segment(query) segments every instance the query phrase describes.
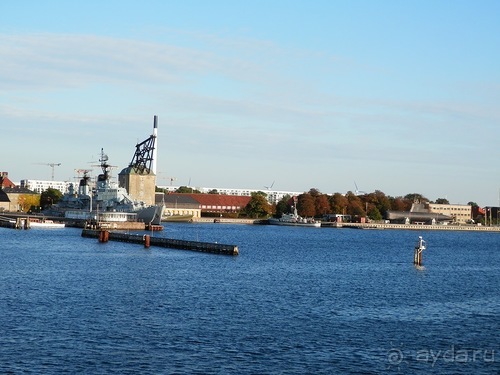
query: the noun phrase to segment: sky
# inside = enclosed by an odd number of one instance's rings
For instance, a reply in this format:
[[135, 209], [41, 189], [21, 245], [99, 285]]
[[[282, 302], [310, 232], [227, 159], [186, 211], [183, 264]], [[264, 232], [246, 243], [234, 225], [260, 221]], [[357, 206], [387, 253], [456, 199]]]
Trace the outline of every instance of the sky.
[[455, 204], [500, 205], [500, 1], [421, 0], [409, 1], [266, 0], [238, 1], [231, 0], [59, 1], [0, 1], [0, 171], [8, 171], [10, 180], [33, 179], [51, 180], [53, 162], [55, 180], [75, 181], [79, 169], [92, 169], [92, 176], [99, 174], [98, 161], [101, 149], [107, 154], [115, 176], [132, 161], [136, 144], [151, 136], [154, 115], [158, 115], [158, 185], [187, 185], [196, 187], [264, 189], [273, 184], [273, 190], [308, 191], [313, 188], [327, 194], [379, 190], [393, 197], [417, 192], [432, 200], [444, 198]]

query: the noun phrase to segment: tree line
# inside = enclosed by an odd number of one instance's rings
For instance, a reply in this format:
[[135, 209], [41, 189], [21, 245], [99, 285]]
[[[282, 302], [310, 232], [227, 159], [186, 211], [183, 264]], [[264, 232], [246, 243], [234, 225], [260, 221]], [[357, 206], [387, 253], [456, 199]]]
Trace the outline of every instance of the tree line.
[[[270, 204], [267, 200], [267, 194], [262, 191], [252, 193], [252, 198], [241, 214], [254, 218], [273, 216], [279, 217], [284, 213], [291, 213], [292, 205], [296, 205], [297, 211], [300, 216], [307, 217], [323, 218], [327, 214], [335, 214], [349, 215], [353, 217], [367, 217], [372, 220], [381, 220], [386, 217], [387, 211], [409, 211], [414, 201], [442, 204], [450, 204], [446, 198], [439, 198], [435, 201], [431, 201], [421, 194], [415, 193], [394, 197], [377, 190], [371, 193], [356, 194], [349, 190], [346, 194], [336, 193], [330, 195], [322, 193], [317, 188], [312, 188], [296, 197], [286, 196], [275, 204]], [[202, 192], [183, 186], [178, 188], [175, 193], [200, 193]], [[212, 190], [208, 194], [218, 194], [217, 190]], [[468, 202], [473, 207], [479, 206], [474, 202]]]
[[[270, 204], [267, 199], [267, 194], [262, 191], [252, 193], [250, 201], [240, 214], [247, 217], [256, 218], [263, 218], [271, 216], [279, 217], [284, 213], [292, 213], [292, 206], [296, 206], [298, 214], [303, 217], [310, 217], [321, 218], [329, 214], [337, 214], [348, 215], [352, 217], [367, 217], [371, 220], [381, 220], [385, 218], [388, 211], [409, 211], [414, 201], [442, 204], [450, 204], [446, 198], [439, 198], [433, 201], [418, 193], [413, 193], [402, 196], [393, 197], [377, 190], [371, 193], [356, 194], [349, 190], [346, 194], [336, 193], [330, 195], [322, 193], [317, 188], [313, 188], [295, 197], [288, 195], [275, 204]], [[23, 211], [45, 209], [58, 202], [62, 197], [62, 193], [56, 189], [50, 188], [36, 196], [30, 195], [20, 196], [19, 203]], [[176, 193], [201, 193], [201, 191], [184, 186], [177, 188]], [[466, 203], [476, 209], [479, 205], [473, 201]], [[219, 194], [215, 188], [206, 194]], [[155, 190], [167, 193], [164, 189]]]
[[[350, 191], [345, 194], [337, 193], [330, 195], [322, 193], [317, 189], [313, 188], [306, 192], [302, 193], [296, 197], [286, 196], [274, 205], [269, 205], [269, 213], [278, 217], [285, 213], [289, 213], [295, 204], [299, 215], [305, 217], [310, 217], [321, 218], [329, 214], [335, 214], [348, 215], [352, 217], [367, 217], [372, 220], [382, 220], [386, 215], [387, 211], [409, 211], [412, 205], [415, 201], [443, 204], [449, 204], [448, 200], [441, 198], [434, 202], [430, 202], [427, 198], [420, 194], [414, 193], [396, 197], [389, 196], [381, 191], [377, 190], [371, 193], [361, 194], [356, 194]], [[265, 192], [257, 192], [252, 197], [252, 201], [257, 196], [265, 196]]]

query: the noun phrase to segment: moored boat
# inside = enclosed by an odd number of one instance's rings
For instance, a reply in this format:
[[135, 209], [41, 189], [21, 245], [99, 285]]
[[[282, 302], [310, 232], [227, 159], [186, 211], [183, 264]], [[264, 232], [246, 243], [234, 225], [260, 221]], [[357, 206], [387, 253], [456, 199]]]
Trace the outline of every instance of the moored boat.
[[298, 215], [295, 205], [293, 207], [293, 213], [289, 214], [282, 214], [281, 218], [269, 218], [268, 223], [272, 225], [293, 226], [318, 227], [322, 226], [321, 225], [321, 221], [317, 221], [312, 218], [304, 218]]
[[43, 219], [30, 219], [30, 223], [29, 224], [30, 228], [52, 229], [56, 229], [63, 228], [65, 227], [65, 223], [55, 222], [53, 220]]

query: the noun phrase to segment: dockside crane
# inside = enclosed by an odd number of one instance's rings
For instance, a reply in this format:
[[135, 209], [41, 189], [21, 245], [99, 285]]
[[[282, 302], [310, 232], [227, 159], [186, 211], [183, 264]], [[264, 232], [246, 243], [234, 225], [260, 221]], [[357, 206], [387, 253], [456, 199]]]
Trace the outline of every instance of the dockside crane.
[[54, 170], [56, 166], [60, 166], [62, 164], [60, 163], [36, 163], [34, 164], [50, 166], [52, 168], [52, 172], [51, 177], [52, 181], [54, 181]]
[[156, 179], [159, 180], [165, 180], [169, 181], [169, 185], [172, 186], [174, 181], [178, 180], [177, 179], [176, 177], [170, 176], [164, 176], [164, 172], [157, 172], [157, 176]]

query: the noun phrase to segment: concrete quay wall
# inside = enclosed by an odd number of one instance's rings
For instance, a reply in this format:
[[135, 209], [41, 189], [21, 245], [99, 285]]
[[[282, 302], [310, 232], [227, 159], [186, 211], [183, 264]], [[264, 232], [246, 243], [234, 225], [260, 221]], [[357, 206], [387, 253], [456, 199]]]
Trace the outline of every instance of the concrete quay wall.
[[459, 231], [482, 232], [500, 232], [500, 226], [491, 226], [463, 225], [432, 225], [410, 224], [390, 224], [382, 223], [384, 224], [374, 223], [329, 223], [323, 222], [322, 227], [342, 228], [365, 229], [393, 229], [416, 230], [422, 231], [423, 230]]
[[[380, 229], [420, 230], [418, 231], [427, 230], [456, 231], [485, 232], [500, 232], [500, 226], [489, 226], [467, 225], [433, 225], [411, 224], [370, 223], [347, 223], [325, 222], [321, 222], [321, 227], [328, 228], [340, 228], [363, 229]], [[267, 220], [230, 218], [197, 218], [192, 222], [197, 223], [214, 223], [231, 224], [267, 224]]]

